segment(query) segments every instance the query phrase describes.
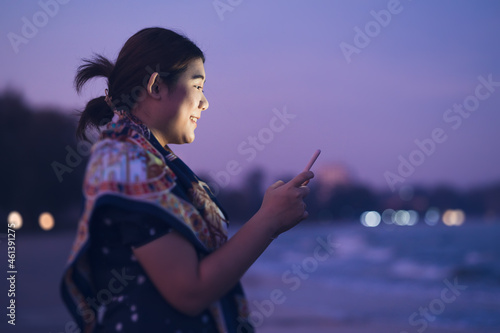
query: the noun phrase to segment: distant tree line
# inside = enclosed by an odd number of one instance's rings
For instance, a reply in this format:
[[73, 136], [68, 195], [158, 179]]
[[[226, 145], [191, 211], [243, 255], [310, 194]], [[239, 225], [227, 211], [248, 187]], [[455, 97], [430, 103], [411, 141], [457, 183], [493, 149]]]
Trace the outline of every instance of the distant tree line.
[[[89, 146], [77, 141], [75, 134], [77, 121], [76, 112], [72, 114], [51, 108], [40, 109], [29, 106], [18, 92], [6, 91], [0, 94], [0, 146], [2, 155], [0, 166], [0, 218], [7, 222], [7, 215], [12, 211], [19, 211], [23, 218], [23, 230], [41, 230], [38, 226], [38, 216], [44, 212], [49, 212], [55, 217], [56, 229], [75, 228], [82, 208], [83, 199], [81, 187], [89, 152]], [[441, 210], [458, 208], [463, 209], [468, 216], [496, 219], [500, 218], [500, 182], [486, 186], [460, 192], [450, 186], [440, 186], [429, 189], [417, 187], [411, 189], [411, 195], [387, 192], [383, 193], [375, 191], [363, 184], [345, 184], [325, 189], [316, 179], [310, 183], [311, 193], [306, 200], [311, 219], [337, 221], [358, 219], [361, 213], [368, 210], [382, 211], [387, 208], [398, 209], [413, 209], [422, 214], [430, 207], [435, 207]], [[232, 221], [246, 221], [259, 209], [265, 188], [270, 184], [264, 184], [265, 174], [262, 170], [256, 169], [247, 174], [242, 186], [238, 188], [222, 188], [217, 195]], [[199, 175], [208, 182], [212, 180], [207, 176]], [[282, 176], [282, 180], [288, 180], [292, 177]]]
[[[399, 192], [393, 193], [389, 191], [385, 192], [376, 191], [365, 185], [353, 183], [334, 186], [326, 193], [318, 183], [318, 179], [314, 179], [309, 185], [311, 192], [305, 201], [311, 220], [346, 221], [359, 220], [361, 214], [366, 211], [373, 210], [382, 213], [385, 209], [404, 210], [416, 210], [422, 219], [429, 208], [434, 208], [442, 212], [448, 209], [462, 209], [468, 217], [477, 217], [483, 219], [500, 221], [500, 181], [488, 186], [475, 188], [465, 191], [459, 191], [448, 185], [442, 185], [427, 189], [421, 187], [409, 188], [411, 195], [402, 196]], [[263, 184], [263, 172], [259, 170], [253, 170], [249, 175], [243, 186], [237, 189], [222, 189], [218, 197], [231, 218], [237, 221], [246, 221], [258, 210], [264, 193], [261, 189], [270, 184]], [[284, 176], [280, 179], [287, 180], [292, 178]]]
[[23, 229], [38, 228], [38, 216], [44, 212], [50, 212], [54, 216], [56, 223], [70, 225], [74, 223], [74, 210], [78, 211], [82, 203], [81, 184], [85, 168], [86, 160], [82, 158], [80, 166], [68, 169], [61, 182], [55, 174], [53, 166], [55, 162], [65, 165], [68, 152], [66, 147], [77, 147], [75, 132], [77, 118], [52, 108], [44, 109], [33, 108], [28, 105], [19, 93], [8, 91], [0, 94], [0, 150], [2, 155], [0, 166], [0, 213], [3, 221], [7, 221], [7, 215], [12, 211], [18, 211], [23, 216]]

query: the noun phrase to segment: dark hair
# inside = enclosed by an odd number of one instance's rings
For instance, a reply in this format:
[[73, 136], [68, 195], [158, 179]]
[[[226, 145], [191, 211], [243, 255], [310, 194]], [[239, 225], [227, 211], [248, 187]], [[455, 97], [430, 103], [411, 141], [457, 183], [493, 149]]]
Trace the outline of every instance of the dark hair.
[[[84, 64], [78, 67], [77, 73], [74, 82], [76, 90], [79, 94], [86, 82], [97, 77], [107, 78], [108, 94], [111, 98], [114, 108], [130, 112], [145, 90], [148, 81], [152, 73], [158, 72], [162, 80], [170, 89], [174, 87], [179, 77], [187, 68], [190, 61], [200, 58], [205, 61], [204, 53], [190, 40], [186, 37], [168, 29], [155, 27], [141, 30], [128, 39], [121, 50], [115, 64], [111, 62], [106, 58], [97, 54], [91, 59], [83, 59]], [[88, 126], [98, 128], [104, 125], [110, 121], [114, 114], [112, 109], [105, 100], [105, 95], [89, 101], [81, 113], [76, 133], [77, 137], [82, 139], [87, 140], [85, 133]]]

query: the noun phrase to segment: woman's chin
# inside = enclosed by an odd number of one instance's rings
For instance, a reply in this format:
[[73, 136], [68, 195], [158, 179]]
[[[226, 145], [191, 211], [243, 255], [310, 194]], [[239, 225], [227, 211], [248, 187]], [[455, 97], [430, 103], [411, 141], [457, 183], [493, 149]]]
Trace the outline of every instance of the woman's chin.
[[191, 136], [185, 138], [185, 139], [183, 143], [188, 144], [193, 142], [195, 138], [194, 132]]

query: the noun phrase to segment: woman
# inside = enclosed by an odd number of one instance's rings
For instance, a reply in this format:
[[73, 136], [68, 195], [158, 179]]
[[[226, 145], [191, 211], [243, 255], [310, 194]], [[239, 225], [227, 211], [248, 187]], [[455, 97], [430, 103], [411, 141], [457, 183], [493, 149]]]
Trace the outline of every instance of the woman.
[[84, 182], [85, 204], [77, 235], [61, 287], [63, 299], [83, 332], [252, 332], [253, 328], [247, 319], [248, 308], [239, 281], [243, 274], [277, 236], [308, 217], [303, 200], [310, 190], [303, 184], [313, 177], [312, 172], [303, 172], [288, 183], [278, 181], [267, 189], [260, 209], [231, 239], [227, 240], [228, 218], [206, 184], [195, 175], [169, 148], [169, 144], [192, 143], [198, 120], [209, 105], [203, 91], [205, 81], [204, 56], [201, 50], [187, 38], [167, 29], [149, 28], [138, 32], [127, 41], [120, 52], [115, 64], [100, 56], [85, 62], [78, 70], [75, 80], [76, 89], [79, 93], [86, 82], [95, 77], [107, 77], [108, 87], [104, 96], [89, 101], [81, 116], [76, 134], [85, 139], [85, 128], [107, 125], [93, 147]]

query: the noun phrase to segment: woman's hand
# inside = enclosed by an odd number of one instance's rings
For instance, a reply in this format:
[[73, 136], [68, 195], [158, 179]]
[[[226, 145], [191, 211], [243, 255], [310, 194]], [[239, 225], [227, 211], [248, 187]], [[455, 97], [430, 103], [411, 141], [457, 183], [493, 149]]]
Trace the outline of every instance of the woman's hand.
[[306, 171], [301, 173], [287, 183], [279, 181], [270, 186], [265, 193], [262, 205], [257, 214], [261, 215], [262, 219], [268, 223], [272, 223], [275, 231], [273, 238], [293, 227], [309, 216], [306, 210], [306, 205], [303, 200], [308, 195], [310, 191], [308, 187], [302, 185], [315, 176], [312, 171]]
[[227, 293], [239, 280], [244, 273], [268, 246], [271, 242], [271, 238], [293, 227], [308, 216], [303, 198], [309, 193], [309, 188], [301, 184], [314, 177], [312, 171], [303, 172], [287, 183], [279, 181], [270, 186], [266, 191], [262, 205], [258, 212], [232, 237], [223, 245], [200, 261], [194, 246], [180, 234], [174, 231], [140, 247], [133, 249], [135, 256], [165, 300], [178, 310], [188, 315], [194, 316], [198, 315], [212, 303]]

